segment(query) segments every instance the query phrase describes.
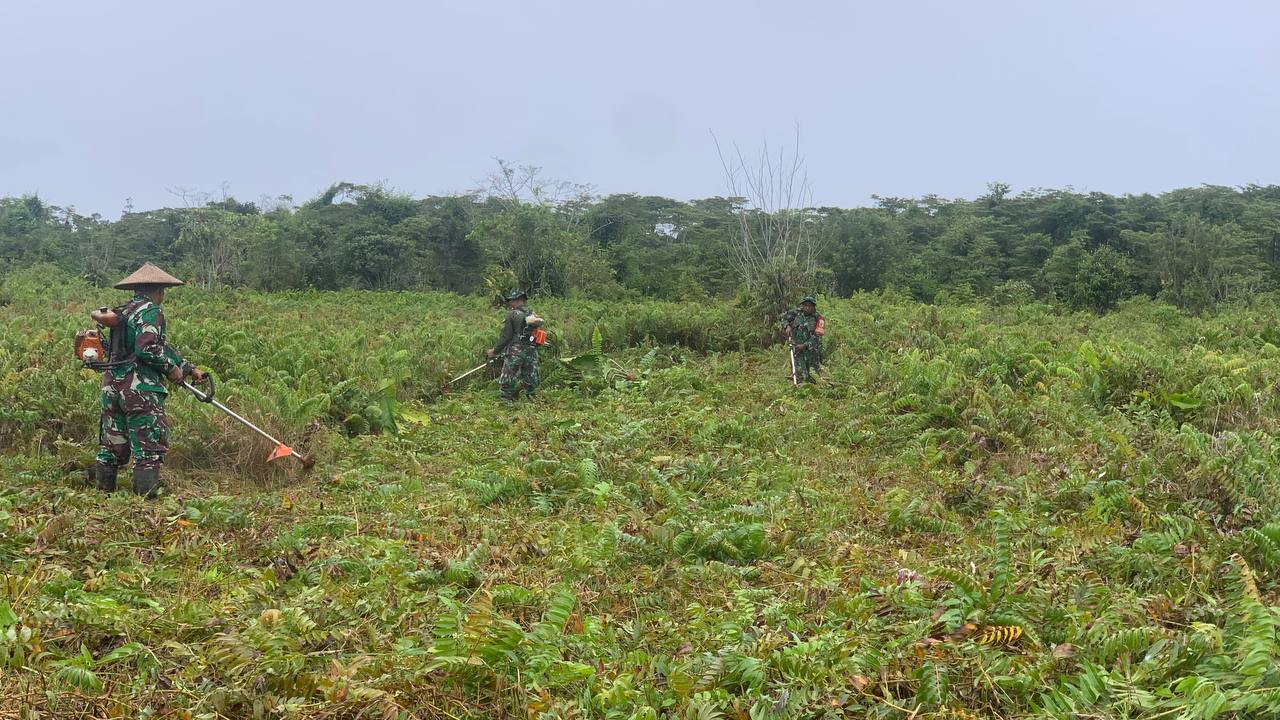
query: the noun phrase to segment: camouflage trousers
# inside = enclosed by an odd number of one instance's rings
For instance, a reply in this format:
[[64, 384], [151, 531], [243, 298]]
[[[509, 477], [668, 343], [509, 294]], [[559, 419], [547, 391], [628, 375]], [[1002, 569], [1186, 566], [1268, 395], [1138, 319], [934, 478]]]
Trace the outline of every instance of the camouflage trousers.
[[514, 401], [518, 398], [520, 384], [523, 384], [526, 395], [531, 397], [535, 394], [539, 382], [538, 355], [537, 347], [533, 345], [512, 343], [505, 350], [504, 361], [499, 380], [501, 396], [504, 400]]
[[816, 382], [814, 375], [820, 370], [821, 360], [821, 348], [808, 348], [804, 350], [794, 350], [796, 378], [797, 382]]
[[128, 379], [120, 381], [110, 379], [104, 382], [100, 398], [101, 407], [97, 461], [105, 465], [119, 467], [126, 465], [132, 455], [135, 460], [135, 469], [158, 468], [162, 463], [168, 448], [169, 432], [164, 406], [166, 397], [163, 393], [141, 390], [132, 387], [132, 373]]

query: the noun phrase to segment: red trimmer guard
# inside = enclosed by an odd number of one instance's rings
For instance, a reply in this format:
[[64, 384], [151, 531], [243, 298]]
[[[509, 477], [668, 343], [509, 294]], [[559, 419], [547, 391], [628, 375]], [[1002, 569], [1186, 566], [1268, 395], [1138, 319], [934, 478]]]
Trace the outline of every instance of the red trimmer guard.
[[267, 462], [271, 462], [292, 455], [294, 451], [289, 447], [283, 443], [279, 443], [267, 458]]

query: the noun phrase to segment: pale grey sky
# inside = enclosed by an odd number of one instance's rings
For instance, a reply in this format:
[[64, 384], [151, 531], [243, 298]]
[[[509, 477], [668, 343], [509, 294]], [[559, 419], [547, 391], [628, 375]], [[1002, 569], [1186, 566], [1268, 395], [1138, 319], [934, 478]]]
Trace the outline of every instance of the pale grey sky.
[[224, 183], [242, 200], [287, 193], [302, 202], [335, 181], [384, 182], [416, 195], [465, 191], [493, 168], [493, 157], [543, 166], [549, 176], [595, 185], [601, 193], [635, 192], [687, 199], [726, 192], [710, 133], [747, 147], [789, 141], [798, 122], [816, 203], [852, 206], [881, 195], [977, 196], [992, 179], [1011, 183], [1015, 190], [1052, 186], [1135, 194], [1198, 184], [1280, 183], [1280, 3], [1152, 1], [1024, 2], [470, 2], [221, 0], [217, 2], [47, 0], [5, 3], [0, 48], [0, 195], [38, 192], [48, 201], [114, 217], [129, 197], [139, 209], [177, 203], [168, 187], [215, 191]]

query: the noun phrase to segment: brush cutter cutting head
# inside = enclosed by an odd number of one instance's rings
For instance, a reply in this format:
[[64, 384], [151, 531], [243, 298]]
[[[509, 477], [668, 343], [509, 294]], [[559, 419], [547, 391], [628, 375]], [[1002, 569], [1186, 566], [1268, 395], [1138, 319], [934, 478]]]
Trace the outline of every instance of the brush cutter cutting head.
[[304, 455], [298, 453], [290, 447], [280, 442], [270, 454], [267, 459], [269, 463], [279, 459], [292, 456], [297, 458], [305, 469], [310, 470], [315, 464], [315, 460], [310, 454]]
[[291, 456], [297, 458], [307, 470], [314, 466], [315, 460], [309, 455], [302, 455], [287, 445], [273, 437], [268, 433], [214, 399], [216, 382], [212, 373], [206, 373], [204, 377], [207, 384], [207, 390], [203, 391], [184, 380], [182, 384], [201, 402], [209, 403], [241, 424], [257, 433], [261, 437], [275, 444], [273, 449], [265, 460], [269, 463], [282, 458]]
[[282, 443], [279, 443], [273, 450], [267, 458], [267, 462], [271, 462], [282, 458], [292, 456], [294, 453], [293, 449]]

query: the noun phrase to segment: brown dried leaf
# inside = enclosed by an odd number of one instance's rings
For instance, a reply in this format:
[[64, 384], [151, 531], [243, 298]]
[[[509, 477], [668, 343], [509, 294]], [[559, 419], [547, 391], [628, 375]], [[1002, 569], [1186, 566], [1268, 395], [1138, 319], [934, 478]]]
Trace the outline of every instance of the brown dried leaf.
[[31, 553], [37, 553], [43, 551], [56, 542], [70, 529], [73, 523], [73, 519], [71, 513], [62, 513], [49, 520], [35, 539], [34, 543], [26, 552]]

